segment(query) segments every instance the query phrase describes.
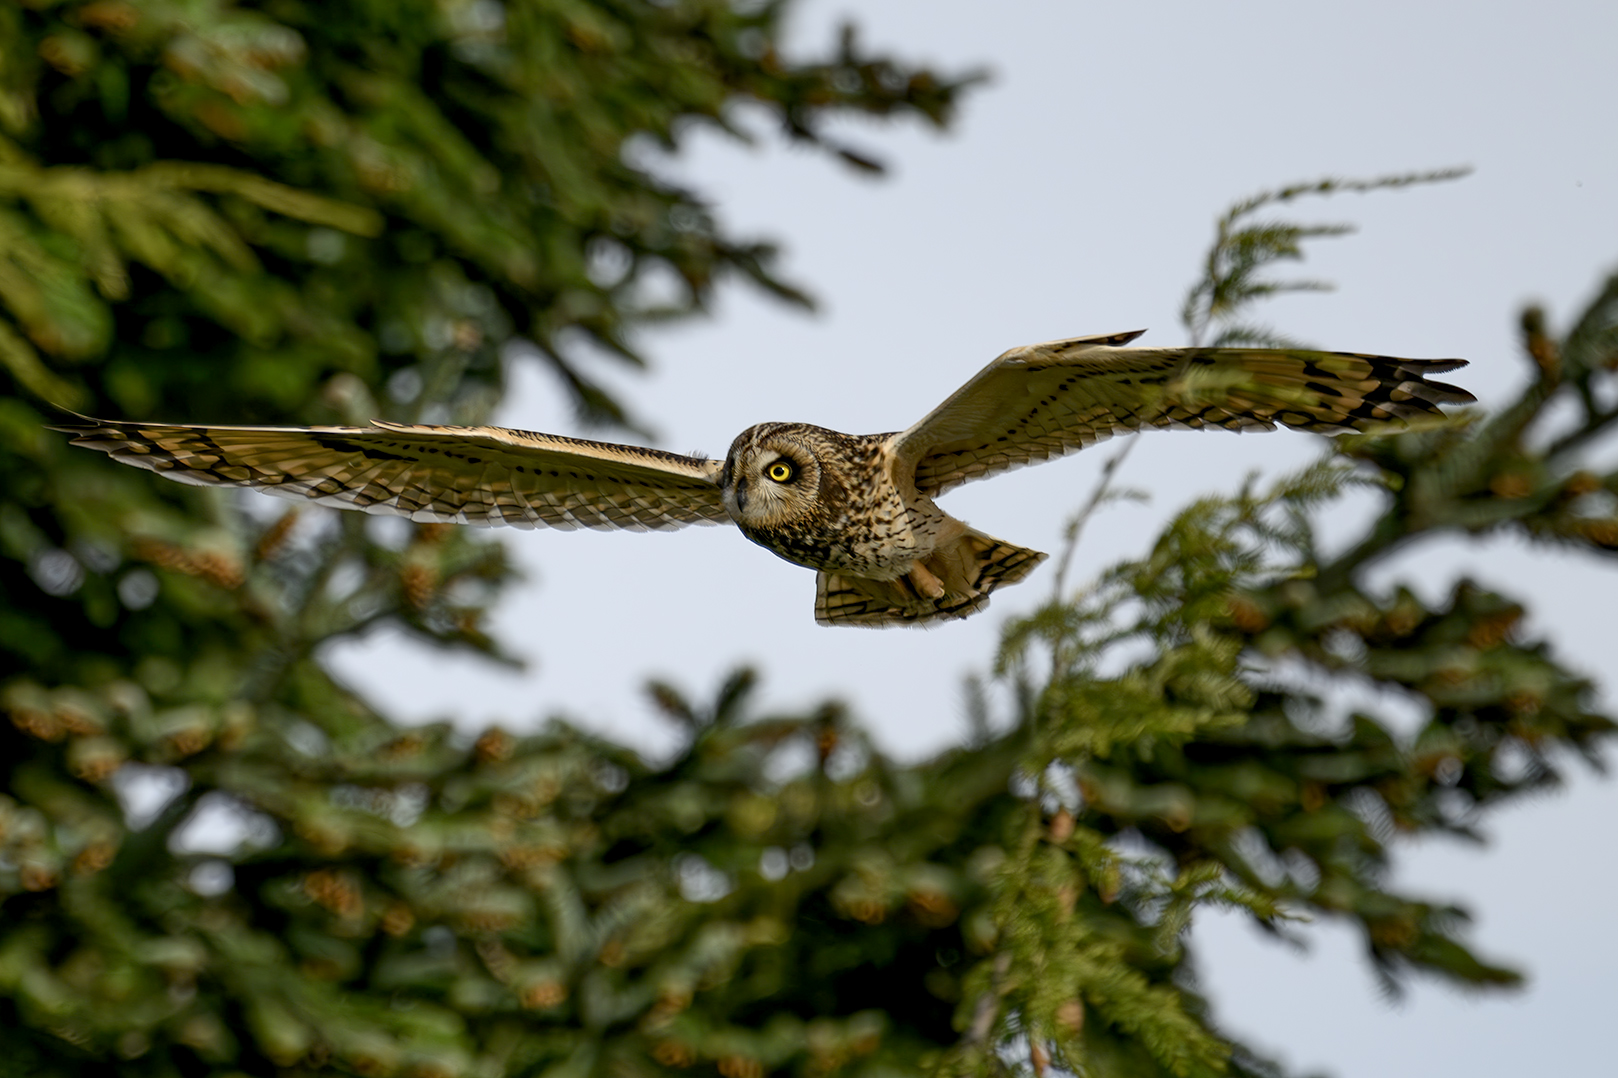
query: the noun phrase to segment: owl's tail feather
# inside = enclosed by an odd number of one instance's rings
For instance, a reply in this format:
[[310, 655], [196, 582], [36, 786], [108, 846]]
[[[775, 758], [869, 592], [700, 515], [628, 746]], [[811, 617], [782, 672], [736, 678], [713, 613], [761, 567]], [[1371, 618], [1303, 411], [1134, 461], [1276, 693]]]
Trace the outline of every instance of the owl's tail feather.
[[[917, 564], [922, 571], [887, 581], [823, 571], [817, 573], [815, 616], [818, 624], [875, 627], [890, 625], [921, 625], [936, 621], [965, 618], [987, 607], [990, 593], [1000, 586], [1018, 583], [1046, 558], [1046, 554], [1011, 544], [969, 528], [960, 536]], [[935, 598], [927, 593], [941, 584], [943, 593]]]

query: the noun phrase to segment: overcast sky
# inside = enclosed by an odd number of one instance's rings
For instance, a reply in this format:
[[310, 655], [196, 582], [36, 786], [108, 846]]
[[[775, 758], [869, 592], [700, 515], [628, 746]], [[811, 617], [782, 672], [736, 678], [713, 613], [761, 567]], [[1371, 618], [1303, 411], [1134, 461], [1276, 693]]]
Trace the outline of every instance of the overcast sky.
[[[785, 271], [823, 301], [813, 317], [733, 286], [711, 320], [645, 335], [650, 375], [600, 367], [672, 449], [721, 456], [737, 432], [761, 420], [802, 420], [858, 434], [906, 427], [1006, 347], [1057, 337], [1150, 327], [1145, 344], [1186, 344], [1176, 313], [1222, 210], [1236, 198], [1293, 181], [1469, 165], [1477, 171], [1461, 183], [1298, 205], [1305, 219], [1356, 222], [1359, 233], [1312, 246], [1303, 272], [1337, 282], [1336, 293], [1282, 299], [1263, 312], [1281, 330], [1327, 348], [1473, 360], [1455, 379], [1495, 405], [1524, 383], [1515, 322], [1525, 301], [1542, 301], [1562, 327], [1618, 265], [1618, 5], [1606, 0], [1535, 3], [977, 3], [932, 0], [803, 2], [792, 42], [801, 53], [829, 49], [837, 23], [856, 15], [868, 44], [951, 71], [987, 66], [993, 81], [971, 94], [951, 134], [849, 121], [837, 131], [892, 165], [880, 181], [768, 136], [755, 150], [703, 133], [661, 168], [712, 197], [731, 232], [781, 240]], [[702, 700], [739, 663], [761, 668], [765, 706], [800, 709], [832, 695], [847, 700], [890, 752], [915, 759], [962, 735], [961, 678], [990, 664], [1003, 620], [1045, 600], [1052, 568], [998, 594], [985, 615], [928, 631], [823, 629], [812, 621], [813, 577], [723, 528], [666, 534], [513, 532], [508, 545], [530, 581], [506, 595], [492, 628], [531, 663], [521, 674], [380, 637], [332, 655], [342, 674], [399, 717], [524, 726], [559, 713], [655, 752], [670, 741], [639, 688], [648, 676], [668, 677]], [[1355, 1077], [1599, 1073], [1611, 1062], [1609, 1028], [1618, 991], [1611, 822], [1618, 817], [1618, 790], [1579, 771], [1570, 791], [1502, 815], [1484, 852], [1434, 842], [1405, 852], [1397, 878], [1438, 898], [1461, 898], [1475, 913], [1483, 951], [1529, 969], [1533, 987], [1518, 996], [1467, 997], [1424, 983], [1398, 1008], [1380, 1000], [1350, 931], [1321, 925], [1307, 957], [1262, 941], [1237, 918], [1206, 918], [1195, 930], [1206, 985], [1227, 1028], [1298, 1069]], [[1533, 627], [1612, 691], [1618, 570], [1497, 540], [1419, 549], [1377, 573], [1437, 597], [1462, 573], [1532, 600]], [[1072, 578], [1140, 552], [1168, 515], [1200, 493], [1231, 490], [1251, 468], [1274, 475], [1314, 458], [1320, 440], [1294, 433], [1241, 436], [1191, 432], [1148, 434], [1124, 466], [1123, 483], [1151, 491], [1150, 505], [1117, 507], [1092, 523]], [[1054, 553], [1065, 519], [1086, 496], [1110, 450], [1104, 447], [947, 494], [943, 507], [993, 535]], [[577, 434], [560, 387], [532, 363], [518, 365], [499, 423]]]

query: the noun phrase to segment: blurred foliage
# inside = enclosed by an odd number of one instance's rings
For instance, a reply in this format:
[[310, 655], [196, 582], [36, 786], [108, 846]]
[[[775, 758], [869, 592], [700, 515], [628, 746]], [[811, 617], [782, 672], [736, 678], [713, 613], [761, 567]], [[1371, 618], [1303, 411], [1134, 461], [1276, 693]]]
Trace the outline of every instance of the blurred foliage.
[[[755, 716], [742, 673], [701, 706], [666, 685], [651, 692], [685, 740], [662, 764], [563, 724], [525, 735], [396, 726], [332, 680], [316, 660], [321, 643], [387, 619], [435, 642], [500, 654], [477, 620], [509, 573], [496, 544], [454, 528], [406, 525], [179, 486], [72, 449], [45, 431], [42, 398], [116, 416], [246, 422], [482, 418], [498, 397], [509, 340], [531, 339], [588, 415], [629, 421], [591, 377], [585, 338], [630, 361], [629, 327], [655, 316], [699, 310], [726, 269], [783, 293], [763, 246], [726, 239], [703, 201], [646, 171], [637, 142], [672, 147], [695, 121], [734, 128], [739, 105], [773, 113], [789, 136], [820, 143], [819, 118], [848, 109], [944, 121], [962, 84], [863, 53], [850, 35], [827, 62], [790, 62], [776, 50], [786, 4], [608, 0], [334, 4], [42, 3], [0, 8], [0, 708], [0, 1072], [33, 1075], [603, 1076], [1044, 1072], [1140, 1076], [1272, 1073], [1208, 1023], [1182, 934], [1198, 906], [1237, 906], [1280, 933], [1307, 916], [1347, 918], [1390, 983], [1418, 971], [1470, 985], [1511, 984], [1515, 975], [1473, 953], [1461, 910], [1391, 889], [1385, 867], [1400, 835], [1475, 833], [1483, 812], [1556, 782], [1574, 753], [1594, 757], [1613, 728], [1587, 683], [1521, 630], [1526, 604], [1465, 582], [1366, 590], [1363, 570], [1430, 535], [1504, 531], [1609, 556], [1618, 548], [1618, 477], [1591, 464], [1595, 441], [1618, 420], [1618, 277], [1560, 338], [1536, 311], [1523, 319], [1531, 384], [1505, 409], [1430, 429], [1338, 439], [1333, 457], [1298, 477], [1191, 506], [1148, 553], [1010, 626], [1000, 664], [1012, 713], [979, 702], [974, 743], [914, 767], [885, 760], [835, 705], [801, 716]], [[1187, 312], [1193, 327], [1234, 326], [1265, 289], [1257, 273], [1318, 231], [1247, 217], [1288, 194], [1233, 210]], [[1384, 509], [1360, 535], [1319, 542], [1319, 514], [1349, 488], [1377, 491]], [[1341, 693], [1369, 688], [1372, 702], [1341, 718]]]
[[703, 123], [746, 137], [738, 122], [746, 105], [773, 115], [786, 132], [872, 169], [870, 159], [817, 134], [823, 115], [853, 111], [945, 121], [961, 84], [863, 52], [850, 31], [825, 62], [791, 62], [776, 51], [782, 3], [449, 0], [335, 4], [96, 1], [0, 5], [0, 358], [17, 382], [40, 395], [83, 406], [111, 404], [130, 416], [171, 414], [180, 402], [246, 423], [298, 414], [365, 415], [377, 408], [353, 388], [321, 403], [319, 391], [346, 372], [368, 388], [393, 387], [397, 415], [431, 403], [459, 418], [484, 412], [499, 387], [498, 349], [516, 332], [539, 347], [589, 418], [623, 421], [621, 407], [592, 380], [582, 341], [638, 364], [626, 332], [636, 321], [701, 309], [716, 279], [734, 271], [791, 300], [805, 298], [770, 271], [771, 247], [727, 238], [700, 197], [659, 180], [639, 163]]

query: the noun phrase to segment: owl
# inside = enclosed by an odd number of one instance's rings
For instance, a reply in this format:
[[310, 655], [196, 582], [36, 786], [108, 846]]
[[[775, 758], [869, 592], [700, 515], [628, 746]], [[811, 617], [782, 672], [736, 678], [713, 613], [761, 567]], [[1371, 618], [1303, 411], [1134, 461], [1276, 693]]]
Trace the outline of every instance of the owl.
[[1047, 555], [992, 537], [939, 509], [934, 498], [963, 483], [1074, 451], [1118, 433], [1165, 427], [1273, 430], [1276, 425], [1325, 433], [1368, 429], [1441, 414], [1438, 405], [1473, 402], [1472, 393], [1427, 377], [1466, 365], [1464, 359], [1419, 360], [1295, 349], [1127, 347], [1140, 332], [1063, 339], [1016, 348], [1001, 355], [916, 424], [895, 433], [851, 435], [803, 423], [764, 422], [740, 433], [723, 460], [502, 428], [412, 425], [375, 421], [368, 427], [207, 427], [82, 419], [57, 426], [78, 444], [186, 483], [239, 486], [420, 521], [567, 529], [672, 529], [694, 524], [735, 524], [747, 538], [795, 564], [816, 570], [815, 620], [824, 625], [885, 626], [964, 618], [984, 608], [996, 588], [1023, 580]]

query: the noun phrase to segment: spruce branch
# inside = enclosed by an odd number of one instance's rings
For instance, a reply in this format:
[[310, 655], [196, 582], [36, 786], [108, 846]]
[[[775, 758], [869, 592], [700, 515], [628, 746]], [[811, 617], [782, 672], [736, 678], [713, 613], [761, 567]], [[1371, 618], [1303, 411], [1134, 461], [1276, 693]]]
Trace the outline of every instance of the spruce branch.
[[1104, 463], [1091, 495], [1064, 526], [1063, 543], [1057, 562], [1052, 591], [1052, 602], [1059, 601], [1065, 593], [1067, 575], [1085, 527], [1097, 510], [1110, 503], [1121, 500], [1144, 500], [1144, 493], [1133, 490], [1114, 490], [1113, 483], [1117, 472], [1136, 444], [1135, 437], [1128, 437]]
[[[1328, 291], [1334, 286], [1326, 282], [1306, 279], [1278, 280], [1261, 277], [1263, 271], [1282, 261], [1302, 261], [1305, 241], [1349, 234], [1354, 228], [1348, 224], [1305, 225], [1289, 221], [1251, 221], [1260, 211], [1306, 197], [1391, 190], [1458, 179], [1470, 173], [1470, 168], [1454, 168], [1401, 174], [1365, 180], [1329, 178], [1258, 193], [1232, 206], [1217, 222], [1215, 240], [1206, 256], [1202, 278], [1188, 290], [1180, 314], [1193, 346], [1256, 345], [1270, 347], [1297, 347], [1293, 342], [1261, 327], [1240, 324], [1236, 321], [1254, 301], [1286, 293]], [[1221, 327], [1212, 340], [1206, 339], [1215, 326]]]

